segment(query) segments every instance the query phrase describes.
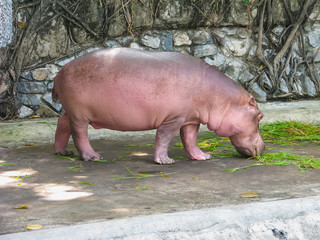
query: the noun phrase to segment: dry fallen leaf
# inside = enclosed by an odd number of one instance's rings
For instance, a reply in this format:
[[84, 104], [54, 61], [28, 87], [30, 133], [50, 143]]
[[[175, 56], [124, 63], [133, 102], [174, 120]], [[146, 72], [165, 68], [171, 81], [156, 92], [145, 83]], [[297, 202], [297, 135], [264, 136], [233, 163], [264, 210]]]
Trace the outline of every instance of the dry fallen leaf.
[[21, 22], [17, 22], [18, 27], [21, 29], [22, 29], [26, 26], [26, 22], [22, 21]]
[[33, 143], [26, 143], [25, 146], [35, 146], [37, 144]]
[[33, 225], [28, 225], [26, 228], [29, 230], [38, 230], [44, 227], [42, 226], [44, 225], [39, 224], [35, 224]]
[[257, 193], [253, 192], [244, 192], [246, 193], [242, 193], [241, 192], [240, 197], [245, 198], [252, 198], [259, 197], [259, 195]]
[[26, 205], [14, 207], [16, 209], [24, 209], [29, 208], [27, 207], [31, 204], [26, 204]]

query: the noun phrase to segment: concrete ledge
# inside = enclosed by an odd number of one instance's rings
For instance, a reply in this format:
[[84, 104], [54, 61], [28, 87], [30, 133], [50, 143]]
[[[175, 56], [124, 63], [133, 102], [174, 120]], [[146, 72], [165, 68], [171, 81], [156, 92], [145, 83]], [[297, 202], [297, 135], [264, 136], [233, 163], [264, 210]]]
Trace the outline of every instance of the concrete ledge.
[[29, 232], [4, 235], [0, 236], [0, 240], [22, 239], [27, 240], [31, 240], [44, 239], [48, 240], [65, 239], [89, 239], [93, 240], [104, 239], [128, 239], [132, 240], [157, 239], [244, 239], [317, 239], [320, 235], [320, 196], [311, 197], [269, 202], [253, 203], [241, 205], [234, 205], [223, 207], [210, 209], [189, 211], [167, 214], [155, 215], [103, 222], [93, 223]]
[[319, 124], [320, 122], [320, 100], [303, 100], [305, 101], [285, 102], [277, 102], [259, 103], [260, 110], [264, 113], [264, 117], [261, 123], [272, 123], [278, 121], [295, 121], [312, 123]]

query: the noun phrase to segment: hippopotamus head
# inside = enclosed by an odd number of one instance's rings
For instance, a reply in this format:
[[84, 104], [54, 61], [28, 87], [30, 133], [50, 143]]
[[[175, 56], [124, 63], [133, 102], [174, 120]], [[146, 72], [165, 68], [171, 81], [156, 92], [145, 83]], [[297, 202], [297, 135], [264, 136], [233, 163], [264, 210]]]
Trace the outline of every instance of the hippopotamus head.
[[249, 96], [244, 103], [230, 108], [226, 113], [220, 128], [216, 132], [219, 136], [220, 134], [230, 137], [231, 142], [238, 152], [246, 156], [256, 156], [261, 154], [265, 148], [264, 143], [260, 134], [259, 125], [259, 121], [263, 118], [263, 114], [258, 108], [256, 103], [253, 97]]

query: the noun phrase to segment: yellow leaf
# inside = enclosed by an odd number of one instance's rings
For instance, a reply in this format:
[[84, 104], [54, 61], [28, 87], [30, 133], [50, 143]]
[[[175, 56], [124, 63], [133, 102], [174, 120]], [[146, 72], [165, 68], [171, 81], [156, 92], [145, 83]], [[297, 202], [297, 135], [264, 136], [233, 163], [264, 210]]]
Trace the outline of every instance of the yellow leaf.
[[257, 193], [253, 192], [244, 192], [246, 193], [242, 193], [241, 192], [240, 197], [245, 198], [252, 198], [259, 197], [259, 195]]
[[17, 22], [18, 27], [21, 29], [23, 29], [25, 27], [26, 23], [27, 22]]
[[25, 146], [35, 146], [37, 144], [33, 143], [26, 143]]
[[262, 66], [261, 64], [260, 69], [263, 68], [263, 64]]
[[33, 225], [28, 225], [26, 228], [29, 230], [38, 230], [44, 227], [42, 226], [44, 225], [39, 224], [35, 224]]
[[14, 207], [16, 209], [24, 209], [29, 208], [27, 207], [31, 204], [26, 204], [26, 205]]

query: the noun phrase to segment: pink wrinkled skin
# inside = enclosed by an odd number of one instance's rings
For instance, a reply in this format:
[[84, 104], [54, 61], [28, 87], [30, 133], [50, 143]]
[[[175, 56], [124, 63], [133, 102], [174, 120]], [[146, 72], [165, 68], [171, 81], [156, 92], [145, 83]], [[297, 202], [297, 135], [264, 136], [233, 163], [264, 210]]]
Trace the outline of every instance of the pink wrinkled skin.
[[210, 159], [210, 155], [203, 152], [196, 144], [197, 137], [200, 124], [206, 124], [210, 130], [221, 136], [229, 137], [232, 143], [239, 152], [247, 156], [255, 156], [261, 154], [264, 149], [264, 144], [260, 134], [258, 123], [263, 116], [259, 109], [253, 97], [240, 86], [218, 70], [195, 57], [178, 53], [164, 52], [150, 52], [125, 48], [117, 48], [95, 51], [80, 57], [70, 62], [63, 67], [56, 76], [54, 84], [53, 98], [56, 102], [59, 98], [66, 112], [59, 118], [55, 139], [55, 152], [64, 155], [68, 155], [67, 145], [70, 135], [72, 135], [76, 148], [84, 160], [101, 159], [100, 155], [94, 151], [89, 142], [87, 130], [89, 124], [96, 128], [104, 128], [123, 131], [137, 131], [153, 129], [157, 129], [154, 154], [154, 162], [161, 164], [171, 164], [175, 161], [168, 157], [168, 147], [172, 139], [179, 130], [183, 145], [190, 159], [203, 160]]

